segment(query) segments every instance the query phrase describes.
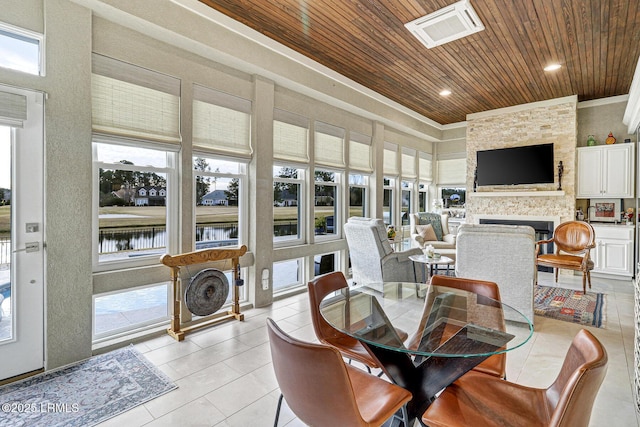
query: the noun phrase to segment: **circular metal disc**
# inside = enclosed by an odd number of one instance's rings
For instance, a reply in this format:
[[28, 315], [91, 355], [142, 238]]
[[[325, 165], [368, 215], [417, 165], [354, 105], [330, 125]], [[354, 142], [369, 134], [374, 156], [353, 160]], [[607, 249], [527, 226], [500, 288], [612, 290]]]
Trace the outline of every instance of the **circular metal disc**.
[[209, 315], [216, 312], [225, 302], [229, 293], [229, 286], [228, 281], [223, 272], [217, 269], [204, 269], [195, 275], [191, 280], [185, 292], [185, 303], [187, 307], [193, 314], [203, 316]]

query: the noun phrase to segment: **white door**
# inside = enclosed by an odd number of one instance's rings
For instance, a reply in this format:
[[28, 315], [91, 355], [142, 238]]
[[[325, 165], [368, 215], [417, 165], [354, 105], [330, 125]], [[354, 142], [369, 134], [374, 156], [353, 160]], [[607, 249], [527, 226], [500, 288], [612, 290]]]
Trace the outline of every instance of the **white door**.
[[1, 296], [0, 347], [0, 380], [43, 368], [44, 364], [44, 207], [43, 186], [44, 152], [43, 93], [0, 86], [0, 292]]

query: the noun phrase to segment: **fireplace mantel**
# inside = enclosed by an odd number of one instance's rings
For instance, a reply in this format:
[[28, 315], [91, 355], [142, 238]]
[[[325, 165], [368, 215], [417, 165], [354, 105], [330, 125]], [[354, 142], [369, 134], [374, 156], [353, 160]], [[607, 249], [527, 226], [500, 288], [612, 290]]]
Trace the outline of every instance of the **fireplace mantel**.
[[560, 197], [565, 196], [565, 192], [561, 190], [557, 191], [491, 191], [477, 192], [467, 193], [466, 197], [474, 198], [475, 197]]

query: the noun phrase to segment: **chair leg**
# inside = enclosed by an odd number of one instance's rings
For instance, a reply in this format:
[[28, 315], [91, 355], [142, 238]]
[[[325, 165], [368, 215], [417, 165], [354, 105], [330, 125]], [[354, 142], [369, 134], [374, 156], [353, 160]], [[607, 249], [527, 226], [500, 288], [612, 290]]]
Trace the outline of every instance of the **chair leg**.
[[591, 283], [590, 270], [587, 270], [586, 275], [587, 273], [587, 278], [590, 290], [592, 288]]
[[283, 394], [281, 393], [279, 397], [277, 407], [274, 424], [274, 427], [277, 427], [279, 419], [279, 416], [283, 399]]
[[556, 284], [558, 282], [558, 278], [559, 268], [555, 268], [554, 271], [555, 269], [555, 280]]

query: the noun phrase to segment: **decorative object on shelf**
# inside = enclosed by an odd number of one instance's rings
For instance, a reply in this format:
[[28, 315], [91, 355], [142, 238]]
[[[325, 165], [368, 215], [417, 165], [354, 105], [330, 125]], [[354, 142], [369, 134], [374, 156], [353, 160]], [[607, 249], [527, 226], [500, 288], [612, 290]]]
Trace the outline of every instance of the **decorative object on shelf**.
[[627, 224], [628, 225], [633, 224], [634, 212], [634, 208], [630, 208], [632, 207], [628, 208], [627, 208], [626, 212], [623, 215], [624, 219]]
[[577, 209], [576, 216], [576, 220], [581, 221], [585, 220], [584, 219], [584, 214], [581, 207]]
[[621, 199], [594, 199], [590, 201], [592, 204], [589, 208], [589, 220], [597, 222], [621, 222]]
[[616, 139], [613, 135], [611, 131], [608, 135], [608, 136], [605, 141], [606, 144], [608, 145], [615, 144], [616, 140]]
[[624, 143], [631, 143], [631, 139], [630, 138], [626, 138], [624, 141]]
[[444, 204], [442, 200], [443, 199], [434, 199], [433, 202], [433, 208], [434, 212], [440, 214], [442, 211]]
[[478, 191], [477, 190], [477, 183], [478, 177], [477, 172], [477, 168], [476, 166], [474, 173], [473, 191], [474, 192]]
[[587, 146], [593, 146], [597, 145], [597, 141], [595, 139], [593, 135], [589, 135], [587, 141]]
[[560, 191], [562, 190], [562, 178], [564, 170], [563, 162], [561, 161], [559, 161], [558, 168], [558, 174], [559, 184], [557, 190]]
[[389, 225], [387, 231], [387, 236], [389, 240], [394, 240], [396, 236], [396, 233], [395, 228], [393, 225]]

